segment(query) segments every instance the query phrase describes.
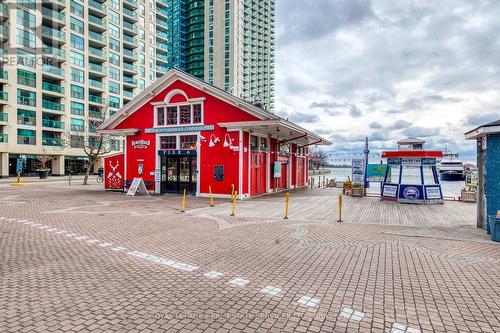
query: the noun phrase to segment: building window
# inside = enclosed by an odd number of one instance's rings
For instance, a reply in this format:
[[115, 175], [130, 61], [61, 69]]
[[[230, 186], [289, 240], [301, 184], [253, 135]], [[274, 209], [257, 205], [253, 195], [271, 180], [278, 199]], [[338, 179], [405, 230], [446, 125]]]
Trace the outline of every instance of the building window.
[[109, 106], [115, 108], [119, 108], [120, 106], [120, 99], [118, 97], [114, 96], [110, 96], [109, 99]]
[[17, 29], [17, 43], [22, 46], [34, 49], [36, 46], [36, 35], [33, 33], [21, 29]]
[[72, 51], [71, 54], [70, 58], [71, 64], [81, 67], [84, 67], [84, 58], [83, 54], [80, 54]]
[[109, 92], [117, 94], [120, 94], [120, 85], [118, 83], [114, 82], [111, 82], [110, 80], [109, 85]]
[[36, 126], [36, 112], [22, 109], [17, 109], [17, 123], [23, 125]]
[[79, 86], [73, 85], [71, 85], [71, 97], [78, 99], [84, 100], [84, 88]]
[[267, 139], [265, 138], [260, 138], [260, 149], [267, 149]]
[[183, 105], [185, 106], [180, 106], [180, 124], [190, 124], [191, 122], [191, 106], [189, 105]]
[[258, 137], [255, 136], [251, 136], [250, 139], [250, 149], [253, 150], [257, 150], [258, 146]]
[[36, 73], [29, 71], [28, 71], [21, 69], [17, 69], [17, 82], [18, 84], [27, 86], [32, 87], [36, 87]]
[[74, 1], [71, 1], [70, 7], [71, 9], [71, 13], [72, 13], [82, 18], [84, 18], [84, 8], [83, 6], [79, 4]]
[[84, 83], [84, 72], [80, 70], [73, 68], [71, 68], [71, 80], [78, 83]]
[[33, 53], [19, 49], [17, 51], [17, 63], [18, 65], [22, 65], [27, 67], [36, 68], [36, 55]]
[[72, 16], [70, 22], [71, 30], [81, 34], [84, 34], [84, 23], [81, 21], [73, 17]]
[[192, 150], [196, 149], [197, 139], [197, 135], [182, 135], [184, 136], [180, 136], [180, 149], [185, 149]]
[[83, 116], [84, 114], [84, 104], [72, 101], [70, 105], [71, 105], [71, 114], [74, 115]]
[[164, 136], [160, 138], [160, 149], [165, 150], [175, 150], [177, 147], [176, 140], [176, 136]]
[[36, 145], [36, 131], [32, 130], [22, 129], [17, 129], [17, 142], [18, 144], [31, 145]]
[[201, 123], [202, 121], [202, 111], [201, 104], [194, 104], [193, 107], [193, 123]]
[[27, 11], [21, 10], [22, 9], [17, 9], [17, 23], [22, 26], [29, 29], [35, 29], [36, 27], [36, 19], [35, 15], [31, 14]]
[[158, 126], [165, 126], [165, 109], [164, 107], [160, 107], [158, 108], [157, 109], [157, 122]]
[[110, 66], [109, 69], [109, 76], [111, 79], [119, 81], [120, 79], [120, 70], [116, 68]]
[[18, 104], [23, 105], [25, 105], [35, 107], [36, 105], [36, 93], [30, 91], [19, 89], [17, 91], [17, 100]]
[[168, 107], [167, 110], [167, 124], [170, 125], [177, 125], [178, 120], [177, 117], [177, 107]]
[[82, 50], [83, 52], [84, 48], [84, 44], [85, 46], [84, 40], [83, 38], [73, 34], [71, 34], [71, 47], [75, 49]]
[[84, 120], [81, 119], [71, 118], [71, 131], [80, 132], [84, 132]]
[[84, 146], [84, 137], [79, 135], [71, 135], [70, 140], [70, 144], [71, 148], [83, 148]]

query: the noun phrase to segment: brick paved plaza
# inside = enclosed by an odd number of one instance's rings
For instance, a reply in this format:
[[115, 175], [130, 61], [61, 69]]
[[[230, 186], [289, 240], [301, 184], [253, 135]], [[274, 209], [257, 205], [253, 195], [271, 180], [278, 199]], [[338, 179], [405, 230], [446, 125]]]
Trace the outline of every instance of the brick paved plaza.
[[[346, 223], [335, 223], [337, 191], [325, 189], [293, 193], [289, 220], [282, 220], [283, 195], [238, 203], [237, 217], [229, 217], [230, 205], [226, 200], [216, 200], [216, 208], [208, 208], [208, 199], [188, 197], [188, 212], [179, 214], [180, 198], [176, 196], [150, 197], [126, 197], [121, 193], [106, 193], [94, 185], [69, 187], [62, 182], [17, 188], [0, 184], [0, 332], [209, 332], [266, 331], [287, 332], [500, 332], [500, 245], [489, 240], [484, 231], [474, 228], [475, 206], [450, 202], [439, 206], [406, 206], [399, 209], [396, 204], [381, 202], [374, 198], [357, 199], [346, 198]], [[432, 214], [440, 217], [431, 221]]]

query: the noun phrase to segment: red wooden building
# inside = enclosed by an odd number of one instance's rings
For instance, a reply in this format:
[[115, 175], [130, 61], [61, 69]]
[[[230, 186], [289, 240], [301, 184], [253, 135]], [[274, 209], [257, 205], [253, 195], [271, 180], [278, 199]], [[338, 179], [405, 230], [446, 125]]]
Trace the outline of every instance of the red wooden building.
[[[328, 141], [291, 122], [266, 111], [177, 69], [172, 69], [102, 124], [98, 129], [100, 133], [125, 137], [123, 180], [126, 188], [135, 177], [143, 178], [147, 188], [155, 193], [180, 193], [186, 188], [191, 194], [208, 195], [210, 186], [215, 196], [229, 196], [234, 188], [240, 198], [268, 193], [277, 190], [306, 186], [308, 177], [308, 148], [312, 145], [329, 145]], [[113, 176], [111, 166], [116, 167], [120, 156], [113, 156], [105, 159], [105, 177]], [[111, 181], [105, 180], [106, 188]]]

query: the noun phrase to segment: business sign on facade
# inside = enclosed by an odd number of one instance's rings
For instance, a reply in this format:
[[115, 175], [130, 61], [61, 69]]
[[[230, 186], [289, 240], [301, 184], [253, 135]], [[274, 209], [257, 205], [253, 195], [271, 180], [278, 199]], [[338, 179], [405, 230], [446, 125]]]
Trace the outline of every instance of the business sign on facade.
[[150, 140], [134, 140], [136, 141], [131, 141], [132, 148], [137, 149], [146, 149], [150, 146], [151, 142]]
[[[384, 164], [368, 164], [367, 167], [367, 181], [372, 182], [382, 182], [384, 181], [388, 166]], [[389, 168], [389, 173], [388, 178], [390, 178], [390, 170]]]
[[364, 184], [364, 159], [353, 159], [352, 162], [352, 183], [355, 184]]
[[275, 178], [279, 178], [281, 177], [282, 163], [280, 162], [274, 162], [273, 167], [273, 177]]
[[195, 125], [191, 126], [175, 126], [169, 127], [149, 128], [145, 129], [145, 133], [151, 134], [162, 133], [172, 133], [193, 132], [213, 130], [215, 129], [214, 125]]
[[197, 155], [197, 151], [195, 150], [159, 150], [158, 153], [158, 155], [163, 156], [195, 156]]

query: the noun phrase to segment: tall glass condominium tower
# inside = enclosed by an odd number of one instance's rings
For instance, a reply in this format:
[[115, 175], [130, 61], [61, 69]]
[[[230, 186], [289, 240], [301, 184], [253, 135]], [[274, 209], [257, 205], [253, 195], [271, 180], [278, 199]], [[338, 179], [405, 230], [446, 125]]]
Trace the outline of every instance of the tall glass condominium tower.
[[[258, 101], [264, 109], [273, 110], [274, 74], [274, 0], [25, 0], [3, 0], [0, 4], [0, 139], [0, 178], [15, 174], [18, 160], [23, 158], [25, 174], [37, 168], [36, 155], [45, 154], [58, 156], [51, 161], [51, 173], [61, 175], [69, 171], [81, 172], [85, 163], [81, 137], [93, 139], [100, 123], [174, 66], [251, 102]], [[121, 145], [117, 140], [114, 149], [119, 150]]]

